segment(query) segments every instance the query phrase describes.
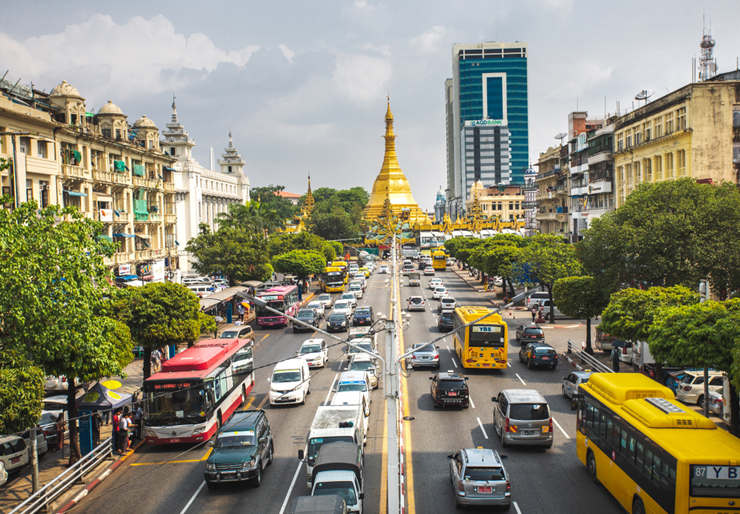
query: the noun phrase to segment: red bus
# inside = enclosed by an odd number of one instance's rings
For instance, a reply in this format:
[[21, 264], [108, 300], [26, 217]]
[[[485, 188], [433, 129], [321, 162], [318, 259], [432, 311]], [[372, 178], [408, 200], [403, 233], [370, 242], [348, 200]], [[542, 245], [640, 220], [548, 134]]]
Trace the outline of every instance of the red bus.
[[195, 443], [208, 440], [216, 431], [246, 399], [254, 384], [253, 341], [245, 339], [209, 339], [200, 342], [163, 363], [161, 371], [153, 375], [144, 382], [145, 405], [144, 432], [148, 444]]
[[[258, 294], [257, 297], [265, 301], [266, 305], [294, 317], [299, 309], [300, 305], [298, 298], [298, 288], [293, 284], [288, 286], [283, 286], [275, 287]], [[280, 316], [258, 305], [256, 306], [257, 326], [287, 326], [289, 320], [284, 316]]]

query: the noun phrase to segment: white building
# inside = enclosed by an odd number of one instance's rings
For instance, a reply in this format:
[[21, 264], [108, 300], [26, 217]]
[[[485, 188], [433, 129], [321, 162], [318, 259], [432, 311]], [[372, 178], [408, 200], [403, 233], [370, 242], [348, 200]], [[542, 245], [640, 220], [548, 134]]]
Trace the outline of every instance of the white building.
[[188, 133], [178, 119], [175, 103], [173, 99], [171, 122], [167, 124], [167, 130], [162, 133], [161, 148], [176, 160], [173, 166], [175, 182], [175, 195], [177, 219], [176, 236], [179, 249], [181, 273], [186, 273], [192, 269], [190, 256], [184, 249], [187, 242], [198, 234], [200, 224], [204, 223], [212, 230], [217, 229], [217, 218], [220, 213], [227, 212], [229, 204], [244, 204], [250, 200], [250, 181], [244, 173], [245, 163], [233, 145], [232, 136], [230, 132], [228, 146], [219, 161], [220, 171], [209, 170], [198, 163], [192, 156], [192, 149], [195, 145], [195, 141], [189, 138]]

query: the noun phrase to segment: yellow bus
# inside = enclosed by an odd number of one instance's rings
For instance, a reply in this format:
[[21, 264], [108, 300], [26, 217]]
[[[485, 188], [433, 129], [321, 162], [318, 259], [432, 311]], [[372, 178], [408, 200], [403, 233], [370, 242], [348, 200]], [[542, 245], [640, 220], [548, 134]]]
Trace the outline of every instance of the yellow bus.
[[435, 250], [432, 252], [433, 268], [436, 271], [446, 271], [446, 266], [447, 256], [445, 252], [441, 250]]
[[343, 292], [346, 279], [346, 272], [338, 267], [326, 267], [324, 272], [319, 276], [320, 290], [326, 293]]
[[[499, 314], [493, 314], [480, 322], [458, 331], [453, 334], [454, 349], [462, 366], [468, 368], [506, 369], [508, 356], [508, 328], [506, 323]], [[453, 330], [472, 322], [493, 311], [493, 309], [479, 306], [463, 306], [455, 309], [453, 319]]]
[[340, 268], [343, 272], [344, 273], [343, 280], [343, 285], [346, 285], [348, 281], [348, 263], [345, 261], [341, 260], [337, 260], [331, 263], [331, 267], [333, 267]]
[[710, 420], [676, 401], [672, 391], [642, 374], [597, 373], [590, 376], [588, 382], [579, 386], [577, 425], [577, 456], [587, 468], [593, 480], [602, 483], [627, 511], [635, 514], [654, 513], [711, 513], [740, 512], [740, 440], [720, 429]]

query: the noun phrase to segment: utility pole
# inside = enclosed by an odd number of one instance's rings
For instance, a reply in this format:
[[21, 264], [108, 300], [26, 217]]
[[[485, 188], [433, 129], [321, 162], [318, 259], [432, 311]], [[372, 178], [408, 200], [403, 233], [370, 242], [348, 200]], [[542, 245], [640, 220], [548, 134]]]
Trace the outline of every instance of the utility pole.
[[387, 462], [387, 513], [392, 514], [401, 513], [400, 496], [400, 475], [398, 433], [398, 411], [399, 385], [398, 366], [396, 362], [397, 350], [396, 319], [397, 301], [396, 291], [397, 287], [396, 252], [396, 240], [394, 231], [391, 249], [391, 272], [390, 276], [391, 298], [391, 312], [385, 321], [386, 337], [386, 363], [387, 387], [385, 391], [387, 428], [387, 445], [388, 449]]
[[[708, 409], [709, 401], [709, 382], [708, 367], [705, 366], [703, 371], [704, 383], [703, 410], [703, 415], [709, 419], [709, 413]], [[709, 292], [709, 286], [707, 280], [701, 280], [699, 287], [700, 298], [700, 302], [703, 303], [707, 300]]]
[[31, 437], [31, 452], [32, 474], [32, 493], [36, 493], [39, 489], [39, 480], [38, 457], [37, 432], [37, 428], [35, 426], [30, 429]]

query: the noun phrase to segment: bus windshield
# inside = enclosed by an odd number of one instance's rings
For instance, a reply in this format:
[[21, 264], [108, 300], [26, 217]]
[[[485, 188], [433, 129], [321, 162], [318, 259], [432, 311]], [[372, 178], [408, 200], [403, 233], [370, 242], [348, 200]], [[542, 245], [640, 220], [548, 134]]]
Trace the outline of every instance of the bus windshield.
[[179, 425], [185, 423], [197, 424], [206, 421], [207, 409], [207, 397], [202, 384], [192, 385], [164, 383], [145, 384], [145, 391], [153, 397], [147, 401], [147, 413], [146, 420], [146, 426], [156, 426]]
[[[266, 306], [281, 312], [285, 312], [285, 302], [281, 300], [279, 301], [267, 301]], [[258, 315], [271, 315], [275, 313], [269, 311], [263, 306], [258, 303], [256, 310]]]
[[469, 338], [470, 341], [469, 346], [477, 346], [481, 347], [485, 346], [496, 347], [502, 347], [505, 345], [504, 334], [504, 329], [502, 325], [474, 325], [470, 327]]

